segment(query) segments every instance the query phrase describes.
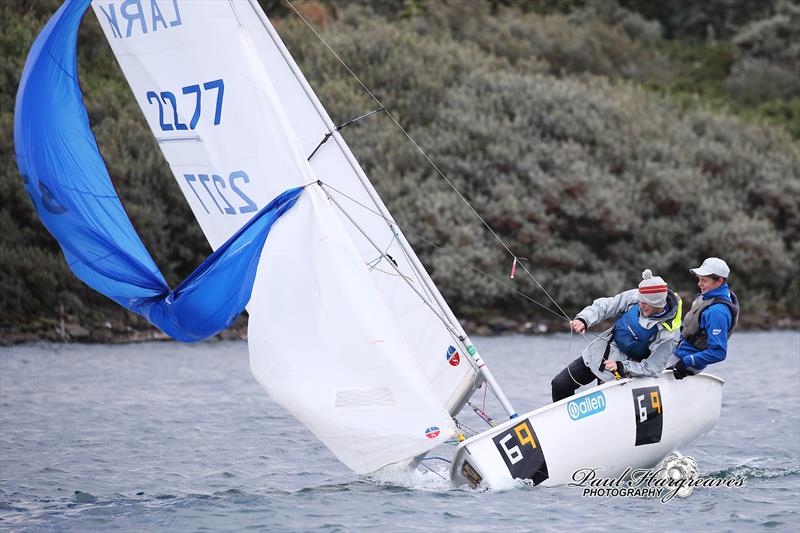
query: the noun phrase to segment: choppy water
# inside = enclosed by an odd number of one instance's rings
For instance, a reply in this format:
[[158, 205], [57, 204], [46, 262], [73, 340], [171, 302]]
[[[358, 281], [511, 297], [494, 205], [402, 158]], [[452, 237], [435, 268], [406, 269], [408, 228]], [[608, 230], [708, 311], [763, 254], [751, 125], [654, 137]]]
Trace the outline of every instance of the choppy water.
[[[452, 488], [434, 473], [386, 473], [378, 479], [359, 478], [337, 462], [327, 450], [265, 396], [249, 372], [246, 345], [241, 342], [210, 342], [197, 345], [158, 343], [127, 345], [31, 345], [0, 349], [0, 530], [245, 530], [249, 529], [346, 531], [379, 527], [389, 530], [448, 531], [525, 530], [648, 531], [690, 529], [718, 531], [797, 531], [800, 527], [800, 332], [737, 333], [727, 361], [714, 367], [712, 372], [726, 379], [722, 415], [716, 429], [682, 452], [696, 458], [702, 476], [745, 475], [748, 484], [742, 488], [696, 489], [690, 497], [663, 504], [656, 500], [624, 498], [582, 498], [579, 489], [528, 487], [499, 492]], [[515, 336], [474, 339], [520, 412], [548, 403], [550, 378], [566, 363], [567, 335], [540, 337]], [[434, 461], [426, 463], [446, 476], [446, 463]]]

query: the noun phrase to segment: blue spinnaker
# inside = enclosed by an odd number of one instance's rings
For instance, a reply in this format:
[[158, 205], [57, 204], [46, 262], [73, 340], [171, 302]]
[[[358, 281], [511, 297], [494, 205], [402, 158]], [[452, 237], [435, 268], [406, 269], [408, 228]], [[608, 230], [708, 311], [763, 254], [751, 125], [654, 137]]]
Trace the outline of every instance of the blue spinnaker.
[[199, 341], [226, 329], [243, 310], [250, 297], [261, 253], [272, 224], [296, 202], [303, 188], [289, 189], [274, 199], [210, 256], [176, 289], [171, 290], [132, 225], [114, 188], [90, 127], [77, 76], [77, 35], [80, 21], [91, 0], [73, 0], [64, 3], [37, 37], [28, 56], [18, 90], [15, 112], [15, 145], [17, 161], [24, 185], [43, 223], [59, 243], [72, 272], [89, 286], [147, 319], [171, 337], [183, 341]]

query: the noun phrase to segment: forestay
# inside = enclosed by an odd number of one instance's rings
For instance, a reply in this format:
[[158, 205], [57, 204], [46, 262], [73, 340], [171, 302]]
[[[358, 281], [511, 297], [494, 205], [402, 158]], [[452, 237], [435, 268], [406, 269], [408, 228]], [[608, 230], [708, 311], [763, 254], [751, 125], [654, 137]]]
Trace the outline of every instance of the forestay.
[[[370, 269], [366, 263], [380, 256], [315, 183], [319, 178], [367, 204], [379, 201], [344, 143], [338, 133], [308, 163], [306, 159], [332, 125], [254, 1], [184, 2], [173, 0], [150, 2], [93, 0], [93, 8], [141, 108], [212, 248], [218, 247], [273, 197], [288, 188], [312, 184], [275, 226], [263, 253], [249, 306], [251, 368], [262, 386], [316, 435], [349, 467], [364, 473], [427, 451], [454, 433], [448, 410], [458, 409], [473, 388], [474, 371], [463, 359], [455, 365], [452, 334], [400, 277], [382, 273], [390, 268]], [[404, 255], [391, 228], [374, 214], [353, 209], [350, 213], [374, 240], [386, 246], [400, 268], [422, 292], [431, 291], [409, 267], [416, 257]]]

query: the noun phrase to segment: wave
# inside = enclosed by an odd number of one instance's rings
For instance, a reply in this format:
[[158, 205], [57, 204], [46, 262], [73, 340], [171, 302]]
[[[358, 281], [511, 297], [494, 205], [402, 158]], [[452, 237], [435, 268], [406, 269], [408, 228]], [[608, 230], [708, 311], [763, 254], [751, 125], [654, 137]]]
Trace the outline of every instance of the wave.
[[800, 475], [800, 466], [797, 465], [784, 468], [775, 468], [763, 467], [756, 465], [736, 465], [708, 474], [708, 476], [716, 478], [735, 477], [744, 477], [748, 479], [769, 479]]

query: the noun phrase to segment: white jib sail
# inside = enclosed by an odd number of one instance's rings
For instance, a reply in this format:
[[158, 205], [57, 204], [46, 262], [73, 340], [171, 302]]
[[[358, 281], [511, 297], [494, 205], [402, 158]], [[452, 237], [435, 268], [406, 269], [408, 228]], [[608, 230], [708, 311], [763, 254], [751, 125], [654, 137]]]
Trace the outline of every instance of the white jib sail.
[[[377, 254], [366, 249], [317, 185], [308, 187], [294, 208], [275, 225], [265, 248], [250, 305], [250, 347], [252, 372], [270, 395], [299, 419], [349, 467], [362, 474], [430, 450], [452, 434], [452, 422], [445, 407], [461, 401], [467, 381], [471, 392], [472, 370], [464, 361], [458, 367], [448, 363], [447, 348], [453, 342], [447, 330], [419, 299], [411, 301], [394, 282], [370, 271], [364, 259]], [[256, 5], [246, 2], [165, 0], [150, 2], [93, 0], [93, 8], [139, 104], [211, 246], [216, 248], [267, 202], [286, 189], [316, 181], [314, 170], [307, 162], [309, 140], [299, 141], [297, 129], [308, 135], [308, 106], [304, 114], [285, 100], [294, 92], [268, 63], [265, 42], [277, 47]], [[325, 173], [325, 180], [332, 183], [347, 148], [337, 136], [340, 156]], [[347, 193], [364, 199], [363, 185], [360, 193], [350, 185]], [[395, 256], [403, 269], [407, 260], [399, 250]], [[345, 158], [350, 173], [354, 174], [352, 163]], [[320, 125], [319, 138], [328, 130]]]
[[[335, 126], [256, 0], [232, 3], [244, 29], [253, 42], [258, 55], [275, 89], [282, 106], [290, 117], [303, 154], [309, 156], [314, 152], [310, 162], [317, 176], [336, 190], [330, 193], [348, 214], [338, 213], [363, 260], [371, 265], [370, 276], [381, 297], [406, 338], [410, 352], [450, 413], [456, 414], [480, 382], [457, 335], [463, 334], [461, 327], [398, 227], [388, 223], [374, 212], [390, 214], [340, 134], [334, 131]], [[403, 277], [384, 259], [380, 259], [381, 252], [392, 257]], [[332, 131], [332, 137], [315, 152], [322, 139]], [[380, 115], [369, 120], [388, 120]], [[430, 306], [421, 299], [418, 292], [424, 295]], [[449, 328], [442, 323], [442, 318], [449, 321]], [[453, 348], [460, 352], [453, 358]]]

